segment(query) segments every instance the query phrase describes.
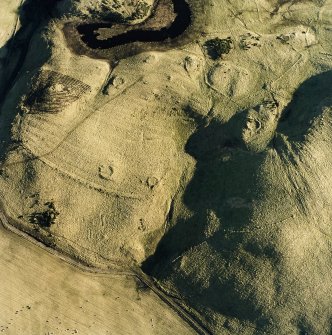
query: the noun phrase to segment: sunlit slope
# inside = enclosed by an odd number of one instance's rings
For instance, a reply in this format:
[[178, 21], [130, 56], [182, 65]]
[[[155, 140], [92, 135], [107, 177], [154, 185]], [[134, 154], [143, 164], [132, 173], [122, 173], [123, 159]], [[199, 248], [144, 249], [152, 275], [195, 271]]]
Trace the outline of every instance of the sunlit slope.
[[[11, 223], [48, 245], [79, 260], [105, 268], [112, 262], [138, 264], [171, 294], [184, 300], [184, 307], [194, 314], [215, 334], [245, 335], [282, 334], [330, 335], [331, 331], [330, 191], [331, 187], [331, 86], [332, 50], [331, 43], [332, 1], [208, 1], [200, 13], [200, 1], [189, 1], [193, 12], [195, 32], [180, 44], [159, 45], [155, 51], [149, 43], [146, 49], [122, 47], [120, 60], [105, 59], [111, 52], [92, 58], [77, 52], [63, 32], [65, 7], [59, 7], [61, 15], [35, 32], [20, 74], [3, 104], [0, 135], [4, 145], [0, 179], [0, 194]], [[70, 13], [77, 21], [86, 7], [76, 7]]]

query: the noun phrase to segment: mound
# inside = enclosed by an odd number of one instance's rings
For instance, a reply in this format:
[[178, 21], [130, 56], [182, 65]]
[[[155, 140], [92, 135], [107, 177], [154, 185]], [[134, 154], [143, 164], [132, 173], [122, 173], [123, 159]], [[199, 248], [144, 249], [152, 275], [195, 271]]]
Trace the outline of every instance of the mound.
[[16, 47], [21, 53], [13, 68], [1, 107], [0, 138], [0, 195], [11, 224], [52, 248], [84, 263], [106, 269], [116, 264], [125, 268], [141, 266], [174, 301], [192, 314], [210, 333], [235, 335], [292, 334], [329, 335], [331, 331], [332, 303], [330, 293], [331, 277], [330, 240], [332, 161], [329, 145], [331, 141], [331, 3], [318, 1], [172, 1], [161, 0], [157, 3], [138, 1], [75, 1], [59, 2], [39, 19], [33, 14], [35, 25], [24, 24]]

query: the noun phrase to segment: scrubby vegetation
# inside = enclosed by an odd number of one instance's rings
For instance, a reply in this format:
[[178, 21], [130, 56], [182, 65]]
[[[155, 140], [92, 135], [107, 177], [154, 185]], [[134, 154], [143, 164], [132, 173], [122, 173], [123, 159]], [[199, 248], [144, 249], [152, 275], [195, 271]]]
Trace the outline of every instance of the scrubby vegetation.
[[229, 37], [228, 37], [224, 39], [216, 38], [209, 40], [204, 43], [204, 47], [206, 50], [208, 54], [211, 59], [216, 60], [220, 58], [224, 55], [230, 53], [233, 47], [233, 43], [231, 38]]

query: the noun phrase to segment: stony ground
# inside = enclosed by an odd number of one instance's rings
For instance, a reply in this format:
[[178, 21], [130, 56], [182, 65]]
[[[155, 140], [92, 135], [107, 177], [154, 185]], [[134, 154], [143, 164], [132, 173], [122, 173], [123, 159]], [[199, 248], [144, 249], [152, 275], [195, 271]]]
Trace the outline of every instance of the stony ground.
[[[151, 2], [136, 23], [139, 2], [98, 1], [72, 1], [62, 2], [33, 26], [26, 16], [17, 40], [25, 57], [9, 58], [13, 68], [6, 69], [4, 76], [11, 79], [4, 90], [0, 122], [1, 158], [0, 193], [7, 214], [13, 224], [54, 248], [95, 266], [106, 267], [113, 261], [142, 265], [143, 270], [155, 278], [164, 290], [182, 299], [184, 307], [214, 334], [282, 334], [330, 335], [332, 325], [331, 274], [331, 172], [332, 156], [330, 151], [331, 127], [332, 48], [331, 43], [332, 1], [217, 0], [189, 0], [193, 22], [181, 38], [160, 43], [126, 45], [119, 49], [121, 57], [114, 62], [115, 52], [96, 51], [89, 57], [63, 31], [68, 22], [103, 21], [115, 17], [130, 24], [141, 23], [151, 14]], [[9, 39], [15, 19], [15, 14], [3, 28]]]

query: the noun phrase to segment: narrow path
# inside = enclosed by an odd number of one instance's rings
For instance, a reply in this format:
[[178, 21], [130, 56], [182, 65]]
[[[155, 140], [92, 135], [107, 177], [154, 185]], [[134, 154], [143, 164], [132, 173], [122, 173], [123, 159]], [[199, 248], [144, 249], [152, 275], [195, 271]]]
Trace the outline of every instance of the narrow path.
[[21, 237], [40, 248], [83, 272], [98, 275], [116, 275], [131, 276], [135, 277], [148, 287], [165, 303], [178, 314], [180, 318], [188, 324], [200, 335], [211, 335], [211, 333], [195, 318], [186, 311], [170, 297], [159, 288], [155, 284], [152, 278], [147, 275], [138, 267], [129, 267], [124, 264], [111, 264], [112, 268], [108, 269], [103, 269], [87, 266], [53, 249], [46, 246], [26, 233], [16, 228], [8, 222], [7, 218], [2, 209], [0, 209], [0, 216], [1, 228], [5, 229]]
[[[0, 206], [0, 216], [1, 226], [5, 229], [21, 237], [65, 262], [73, 266], [81, 271], [98, 275], [115, 275], [134, 276], [148, 287], [163, 301], [171, 308], [188, 324], [199, 334], [204, 335], [211, 333], [203, 326], [191, 315], [186, 311], [173, 299], [156, 286], [152, 278], [147, 275], [138, 267], [129, 267], [128, 265], [115, 263], [110, 265], [110, 269], [103, 269], [87, 266], [49, 247], [38, 241], [26, 233], [16, 228], [8, 222], [7, 218]], [[118, 45], [127, 44], [137, 41], [147, 42], [154, 41], [162, 41], [175, 38], [181, 35], [191, 23], [191, 14], [189, 6], [186, 0], [172, 0], [176, 17], [172, 24], [168, 27], [163, 27], [159, 30], [149, 30], [139, 29], [126, 32], [106, 40], [97, 40], [95, 31], [100, 25], [91, 24], [81, 25], [78, 29], [83, 35], [83, 40], [92, 48], [111, 48]], [[3, 99], [7, 91], [12, 87], [24, 61], [34, 29], [30, 30], [26, 39], [25, 37], [23, 47], [20, 51], [20, 56], [15, 67], [9, 77], [9, 84], [2, 96]], [[15, 37], [18, 35], [17, 30], [19, 23], [19, 15], [17, 19], [13, 32], [12, 37], [9, 42], [8, 61], [13, 51], [12, 49], [15, 43]], [[25, 0], [21, 0], [21, 5], [23, 4]], [[2, 100], [0, 95], [0, 105]], [[113, 26], [110, 23], [109, 27]]]

